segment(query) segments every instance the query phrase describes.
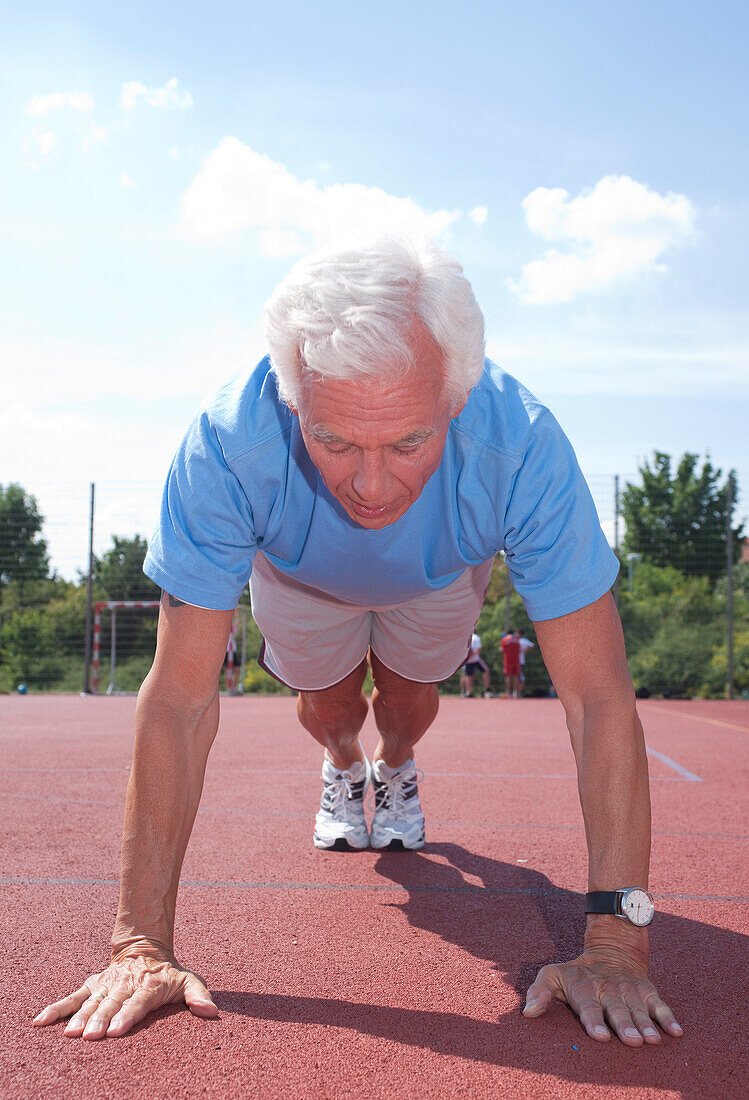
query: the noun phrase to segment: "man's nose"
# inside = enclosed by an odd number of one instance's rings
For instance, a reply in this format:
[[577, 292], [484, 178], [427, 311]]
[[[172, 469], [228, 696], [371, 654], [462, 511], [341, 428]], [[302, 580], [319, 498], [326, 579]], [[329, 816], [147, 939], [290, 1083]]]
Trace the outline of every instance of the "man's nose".
[[384, 495], [387, 485], [387, 474], [384, 457], [379, 451], [370, 451], [362, 450], [359, 455], [359, 460], [352, 481], [352, 487], [362, 502], [376, 502]]

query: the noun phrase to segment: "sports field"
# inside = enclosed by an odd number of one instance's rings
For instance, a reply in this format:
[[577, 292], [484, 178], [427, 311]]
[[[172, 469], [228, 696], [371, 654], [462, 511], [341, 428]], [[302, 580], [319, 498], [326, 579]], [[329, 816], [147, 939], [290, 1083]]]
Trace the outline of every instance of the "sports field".
[[[443, 700], [438, 719], [419, 747], [416, 763], [426, 772], [420, 791], [427, 819], [427, 845], [420, 853], [320, 853], [311, 844], [312, 821], [319, 802], [320, 748], [297, 726], [293, 698], [227, 698], [208, 769], [203, 799], [183, 869], [176, 950], [181, 961], [203, 975], [221, 1011], [218, 1021], [200, 1020], [175, 1007], [163, 1009], [123, 1038], [93, 1043], [64, 1038], [62, 1025], [32, 1030], [31, 1019], [46, 1003], [72, 991], [105, 963], [117, 899], [119, 833], [131, 751], [134, 698], [0, 697], [2, 788], [3, 1057], [0, 1061], [0, 1095], [7, 1097], [333, 1097], [741, 1097], [749, 1094], [746, 1012], [749, 916], [746, 808], [749, 702], [643, 702], [640, 707], [649, 746], [654, 814], [651, 886], [659, 910], [652, 931], [654, 980], [685, 1030], [684, 1038], [636, 1049], [590, 1041], [571, 1012], [560, 1004], [535, 1022], [521, 1016], [524, 993], [540, 964], [576, 955], [582, 937], [586, 855], [573, 763], [561, 706], [556, 700]], [[370, 752], [377, 738], [370, 714], [361, 740]]]

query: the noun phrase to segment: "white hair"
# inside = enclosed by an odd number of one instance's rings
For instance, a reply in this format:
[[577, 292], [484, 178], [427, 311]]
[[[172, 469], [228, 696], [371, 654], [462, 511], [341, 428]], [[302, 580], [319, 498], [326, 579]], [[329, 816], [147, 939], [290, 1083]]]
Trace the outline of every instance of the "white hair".
[[421, 322], [442, 352], [445, 374], [445, 389], [451, 400], [464, 401], [484, 370], [485, 343], [483, 315], [458, 261], [433, 244], [421, 244], [399, 236], [388, 236], [362, 243], [333, 246], [300, 259], [277, 287], [266, 304], [265, 334], [281, 398], [296, 409], [303, 372], [312, 372], [320, 377], [349, 378], [381, 376], [389, 372], [406, 372], [414, 363], [414, 325]]

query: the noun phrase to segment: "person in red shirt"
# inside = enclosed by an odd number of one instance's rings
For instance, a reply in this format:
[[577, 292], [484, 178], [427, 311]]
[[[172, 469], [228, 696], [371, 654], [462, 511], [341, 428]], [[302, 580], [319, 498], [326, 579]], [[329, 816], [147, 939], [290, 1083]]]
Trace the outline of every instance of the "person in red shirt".
[[506, 692], [507, 697], [516, 698], [520, 672], [520, 643], [518, 633], [511, 630], [501, 639], [501, 646], [503, 658], [503, 672], [505, 680]]

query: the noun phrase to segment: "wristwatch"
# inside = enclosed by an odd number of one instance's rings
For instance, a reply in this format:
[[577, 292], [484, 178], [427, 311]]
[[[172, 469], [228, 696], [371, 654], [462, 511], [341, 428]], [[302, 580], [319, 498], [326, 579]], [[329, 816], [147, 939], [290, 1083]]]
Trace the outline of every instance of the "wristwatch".
[[649, 892], [640, 887], [631, 887], [613, 891], [595, 891], [586, 893], [586, 913], [614, 915], [629, 922], [638, 927], [644, 927], [652, 922], [655, 910], [653, 898]]

